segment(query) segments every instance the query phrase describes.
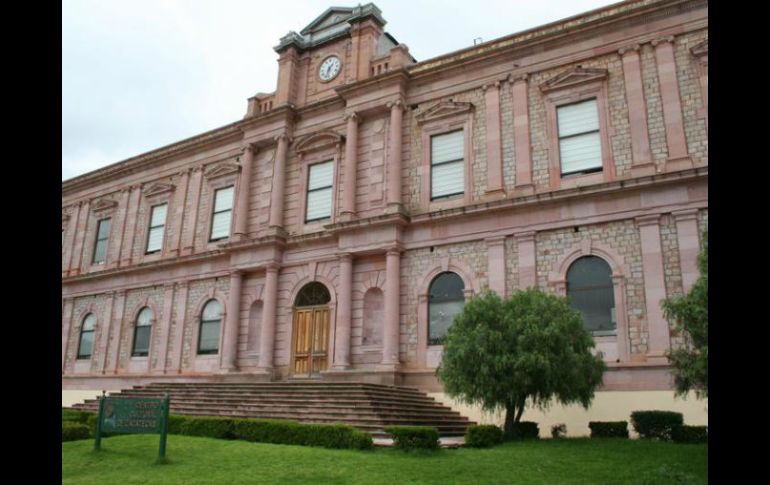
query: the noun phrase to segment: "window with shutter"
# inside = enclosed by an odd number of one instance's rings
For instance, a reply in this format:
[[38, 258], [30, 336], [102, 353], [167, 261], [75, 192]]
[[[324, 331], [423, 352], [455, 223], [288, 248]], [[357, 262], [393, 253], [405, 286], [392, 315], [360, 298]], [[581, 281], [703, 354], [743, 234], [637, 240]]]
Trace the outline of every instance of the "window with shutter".
[[110, 229], [110, 218], [98, 220], [97, 227], [97, 233], [93, 256], [93, 264], [101, 264], [105, 262], [107, 253], [107, 248]]
[[152, 207], [150, 221], [150, 226], [148, 231], [147, 246], [146, 253], [149, 254], [159, 252], [162, 248], [168, 204], [163, 204]]
[[464, 134], [463, 129], [449, 133], [431, 136], [431, 200], [439, 199], [463, 194], [465, 185], [464, 174], [465, 167], [464, 158]]
[[214, 198], [214, 208], [212, 217], [210, 241], [215, 241], [228, 238], [230, 234], [232, 211], [234, 195], [234, 186], [230, 186], [222, 189], [216, 190]]
[[557, 120], [559, 139], [559, 149], [562, 175], [583, 174], [602, 171], [602, 158], [598, 111], [596, 98], [577, 103], [558, 107], [557, 112]]
[[309, 166], [307, 197], [307, 201], [305, 222], [307, 223], [331, 218], [332, 204], [332, 193], [334, 169], [333, 161], [323, 162]]

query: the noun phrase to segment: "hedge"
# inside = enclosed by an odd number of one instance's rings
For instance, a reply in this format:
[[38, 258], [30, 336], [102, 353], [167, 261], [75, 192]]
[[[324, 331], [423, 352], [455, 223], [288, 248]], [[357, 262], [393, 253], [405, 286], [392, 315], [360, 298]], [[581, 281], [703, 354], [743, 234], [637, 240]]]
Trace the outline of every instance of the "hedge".
[[64, 420], [62, 423], [62, 442], [86, 439], [90, 438], [91, 436], [88, 425], [77, 422]]
[[643, 438], [656, 438], [661, 440], [670, 441], [672, 430], [675, 426], [683, 425], [683, 417], [682, 413], [669, 411], [652, 410], [650, 411], [634, 411], [631, 415], [631, 421], [636, 432]]
[[591, 431], [590, 438], [606, 438], [611, 437], [628, 438], [629, 435], [627, 427], [628, 423], [627, 421], [613, 421], [605, 422], [593, 421], [588, 423]]
[[699, 426], [679, 425], [672, 428], [671, 437], [675, 443], [708, 443], [708, 426]]
[[538, 423], [534, 422], [525, 421], [521, 421], [521, 422], [513, 424], [513, 428], [511, 434], [509, 438], [513, 440], [539, 439], [539, 428]]
[[469, 447], [481, 448], [493, 446], [499, 444], [503, 441], [503, 432], [498, 426], [490, 425], [474, 425], [467, 428], [465, 436], [465, 445]]
[[85, 424], [90, 416], [94, 415], [96, 414], [88, 411], [83, 411], [65, 408], [62, 408], [62, 421], [75, 422]]
[[396, 448], [406, 451], [414, 449], [429, 449], [434, 450], [439, 448], [439, 433], [437, 427], [423, 426], [392, 426], [384, 428], [392, 437]]

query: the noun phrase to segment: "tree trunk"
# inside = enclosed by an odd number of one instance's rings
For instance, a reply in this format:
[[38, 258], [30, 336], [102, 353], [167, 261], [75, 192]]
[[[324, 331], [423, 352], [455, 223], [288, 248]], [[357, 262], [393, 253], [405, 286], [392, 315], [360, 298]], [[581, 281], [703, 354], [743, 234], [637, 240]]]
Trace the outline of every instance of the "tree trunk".
[[505, 438], [508, 439], [512, 437], [515, 416], [516, 412], [516, 408], [513, 403], [509, 403], [506, 407], [506, 411], [503, 432]]

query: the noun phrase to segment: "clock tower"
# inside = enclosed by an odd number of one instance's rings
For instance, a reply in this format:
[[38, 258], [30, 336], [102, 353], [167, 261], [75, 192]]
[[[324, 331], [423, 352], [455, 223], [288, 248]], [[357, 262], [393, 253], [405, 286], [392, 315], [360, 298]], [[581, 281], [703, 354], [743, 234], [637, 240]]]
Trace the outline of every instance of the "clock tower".
[[272, 93], [261, 93], [250, 99], [247, 117], [287, 104], [299, 107], [336, 96], [334, 89], [343, 85], [354, 83], [416, 62], [408, 52], [408, 48], [382, 29], [386, 23], [376, 5], [370, 3], [353, 7], [332, 7], [328, 9], [298, 33], [292, 31], [285, 35], [274, 49], [279, 55], [279, 68], [276, 92]]

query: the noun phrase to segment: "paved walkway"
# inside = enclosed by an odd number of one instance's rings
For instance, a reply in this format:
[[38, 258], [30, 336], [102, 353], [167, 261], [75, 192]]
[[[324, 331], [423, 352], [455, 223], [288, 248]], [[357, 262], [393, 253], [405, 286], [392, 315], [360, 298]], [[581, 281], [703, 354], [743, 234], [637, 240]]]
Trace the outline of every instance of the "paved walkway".
[[[460, 436], [460, 437], [439, 437], [440, 446], [443, 448], [458, 448], [464, 444], [464, 437]], [[374, 445], [384, 447], [393, 447], [393, 440], [390, 438], [373, 438]]]

